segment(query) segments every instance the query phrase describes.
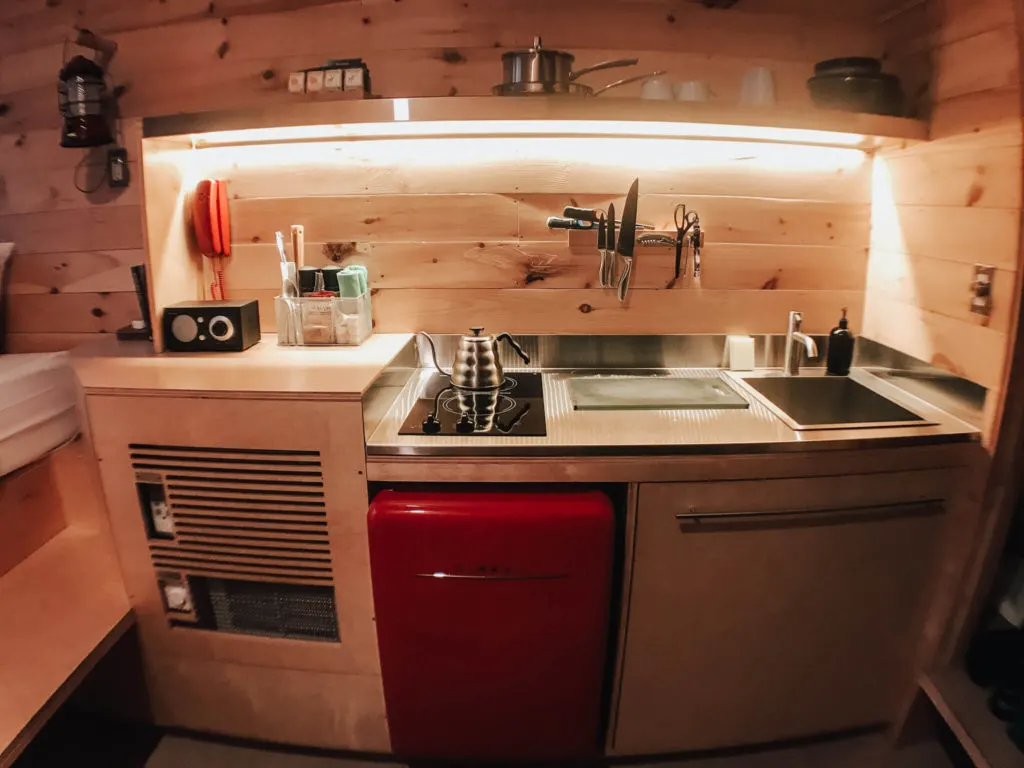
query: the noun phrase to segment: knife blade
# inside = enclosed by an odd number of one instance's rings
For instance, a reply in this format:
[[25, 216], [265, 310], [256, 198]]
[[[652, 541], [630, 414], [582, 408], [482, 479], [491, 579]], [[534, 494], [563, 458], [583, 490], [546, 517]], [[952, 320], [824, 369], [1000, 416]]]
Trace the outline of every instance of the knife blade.
[[599, 252], [599, 282], [602, 287], [605, 287], [605, 273], [606, 251], [606, 222], [603, 213], [598, 220], [598, 236], [597, 245]]
[[602, 283], [602, 287], [615, 287], [616, 276], [616, 258], [615, 254], [616, 242], [615, 219], [615, 207], [613, 203], [608, 207], [607, 232], [607, 249], [603, 255], [603, 273], [604, 279]]
[[608, 209], [607, 228], [607, 249], [610, 251], [614, 251], [616, 247], [616, 233], [615, 210], [614, 204], [610, 204]]
[[623, 257], [624, 267], [618, 283], [618, 297], [621, 302], [625, 302], [629, 287], [633, 265], [634, 250], [636, 235], [636, 227], [638, 200], [638, 189], [639, 179], [635, 179], [627, 195], [616, 252]]

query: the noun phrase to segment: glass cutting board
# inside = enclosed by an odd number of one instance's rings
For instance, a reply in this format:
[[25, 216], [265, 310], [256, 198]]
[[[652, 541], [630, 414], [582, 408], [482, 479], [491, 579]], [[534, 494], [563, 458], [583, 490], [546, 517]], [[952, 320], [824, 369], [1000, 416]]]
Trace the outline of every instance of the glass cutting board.
[[695, 378], [641, 377], [614, 378], [606, 377], [574, 377], [569, 380], [569, 392], [575, 410], [641, 410], [664, 409], [742, 409], [750, 407], [748, 401], [721, 378]]

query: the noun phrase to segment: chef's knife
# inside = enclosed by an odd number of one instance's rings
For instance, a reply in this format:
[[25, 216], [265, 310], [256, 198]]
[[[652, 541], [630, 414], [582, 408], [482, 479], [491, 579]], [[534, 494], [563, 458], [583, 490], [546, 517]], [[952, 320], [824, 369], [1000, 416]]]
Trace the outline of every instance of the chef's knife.
[[599, 283], [602, 287], [606, 287], [605, 278], [605, 267], [607, 246], [606, 235], [606, 223], [603, 214], [599, 217], [598, 224], [598, 238], [597, 245], [599, 252]]
[[618, 297], [621, 302], [625, 302], [629, 287], [633, 266], [633, 261], [636, 232], [636, 224], [638, 201], [638, 178], [633, 183], [627, 195], [616, 252], [623, 257], [624, 267], [618, 283]]
[[551, 229], [580, 230], [586, 231], [593, 230], [597, 228], [596, 222], [581, 221], [577, 219], [573, 219], [560, 217], [548, 217], [546, 221], [547, 227]]
[[616, 262], [615, 250], [616, 246], [616, 234], [615, 207], [613, 203], [608, 207], [607, 234], [607, 249], [603, 256], [603, 261], [605, 279], [604, 287], [614, 287], [615, 284]]

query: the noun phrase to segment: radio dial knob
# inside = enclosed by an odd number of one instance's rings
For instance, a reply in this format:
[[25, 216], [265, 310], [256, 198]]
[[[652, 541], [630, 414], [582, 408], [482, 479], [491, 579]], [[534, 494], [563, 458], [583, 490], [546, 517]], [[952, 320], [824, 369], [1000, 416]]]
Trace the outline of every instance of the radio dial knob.
[[218, 341], [223, 342], [229, 341], [235, 334], [235, 329], [234, 325], [230, 319], [224, 316], [217, 316], [211, 319], [208, 329], [211, 336]]

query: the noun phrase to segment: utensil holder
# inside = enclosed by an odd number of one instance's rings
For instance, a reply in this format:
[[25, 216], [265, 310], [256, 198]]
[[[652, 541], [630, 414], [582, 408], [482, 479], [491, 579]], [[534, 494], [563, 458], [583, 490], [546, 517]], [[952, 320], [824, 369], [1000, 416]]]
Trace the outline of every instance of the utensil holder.
[[372, 312], [370, 294], [367, 292], [357, 297], [339, 297], [335, 296], [290, 298], [278, 296], [275, 301], [279, 346], [358, 346], [372, 334]]

